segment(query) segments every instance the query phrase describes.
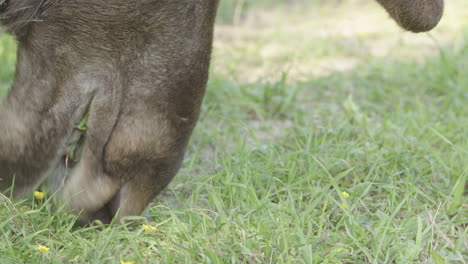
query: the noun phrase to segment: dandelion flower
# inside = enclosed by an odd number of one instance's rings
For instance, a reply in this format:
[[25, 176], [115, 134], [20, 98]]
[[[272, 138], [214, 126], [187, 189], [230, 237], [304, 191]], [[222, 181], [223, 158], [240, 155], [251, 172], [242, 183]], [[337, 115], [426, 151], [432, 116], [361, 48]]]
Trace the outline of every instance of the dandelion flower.
[[120, 264], [136, 264], [132, 261], [120, 261]]
[[350, 194], [346, 192], [342, 192], [343, 197], [346, 199], [350, 198]]
[[42, 245], [37, 245], [36, 248], [39, 252], [44, 253], [46, 253], [51, 249], [47, 247]]
[[41, 200], [45, 197], [45, 193], [44, 192], [36, 191], [34, 193], [35, 198], [39, 200]]
[[343, 209], [347, 209], [348, 205], [347, 207], [346, 203], [342, 203], [341, 206]]
[[141, 226], [146, 232], [150, 233], [155, 232], [156, 232], [157, 228], [153, 226], [144, 224]]

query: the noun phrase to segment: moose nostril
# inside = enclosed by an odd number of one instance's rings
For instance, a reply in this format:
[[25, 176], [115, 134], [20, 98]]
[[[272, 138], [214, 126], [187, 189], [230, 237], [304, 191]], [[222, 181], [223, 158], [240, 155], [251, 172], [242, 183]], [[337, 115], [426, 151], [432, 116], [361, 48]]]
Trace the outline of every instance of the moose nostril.
[[111, 206], [110, 207], [108, 203], [101, 208], [96, 211], [83, 216], [79, 221], [79, 225], [87, 225], [91, 224], [95, 221], [99, 221], [103, 223], [105, 225], [110, 225], [114, 217]]

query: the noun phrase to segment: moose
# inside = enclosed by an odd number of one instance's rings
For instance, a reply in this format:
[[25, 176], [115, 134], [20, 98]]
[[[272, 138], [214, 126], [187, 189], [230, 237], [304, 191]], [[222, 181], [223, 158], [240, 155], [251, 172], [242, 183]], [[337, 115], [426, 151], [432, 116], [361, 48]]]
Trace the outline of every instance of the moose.
[[[0, 105], [0, 191], [6, 192], [19, 199], [30, 193], [48, 177], [52, 177], [57, 199], [71, 212], [80, 214], [82, 223], [98, 220], [108, 224], [114, 219], [118, 222], [125, 216], [139, 215], [156, 195], [166, 187], [179, 170], [188, 142], [198, 118], [208, 77], [215, 19], [220, 0], [0, 0], [0, 26], [16, 38], [18, 44], [16, 70], [12, 86]], [[437, 25], [443, 14], [444, 0], [376, 0], [401, 27], [412, 32], [429, 31]], [[77, 127], [85, 118], [87, 129], [77, 132]]]

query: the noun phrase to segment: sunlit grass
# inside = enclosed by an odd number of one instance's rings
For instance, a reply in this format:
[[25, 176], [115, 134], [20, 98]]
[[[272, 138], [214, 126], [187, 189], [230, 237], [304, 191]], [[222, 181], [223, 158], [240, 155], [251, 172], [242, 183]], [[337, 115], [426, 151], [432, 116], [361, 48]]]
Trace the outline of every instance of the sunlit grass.
[[[311, 5], [306, 8], [284, 6], [245, 14], [240, 24], [218, 26], [211, 75], [201, 118], [192, 138], [182, 170], [170, 186], [145, 213], [153, 222], [139, 221], [131, 226], [103, 229], [74, 227], [75, 217], [55, 208], [47, 194], [32, 193], [29, 200], [14, 205], [7, 197], [0, 197], [0, 263], [437, 263], [466, 263], [468, 257], [466, 180], [468, 172], [468, 22], [462, 18], [468, 13], [466, 0], [454, 0], [447, 3], [447, 14], [439, 28], [431, 34], [414, 35], [402, 32], [377, 5], [370, 3], [355, 9], [352, 5]], [[15, 53], [14, 42], [4, 35], [0, 37], [0, 90], [4, 91], [11, 84]], [[351, 15], [368, 10], [367, 16]]]

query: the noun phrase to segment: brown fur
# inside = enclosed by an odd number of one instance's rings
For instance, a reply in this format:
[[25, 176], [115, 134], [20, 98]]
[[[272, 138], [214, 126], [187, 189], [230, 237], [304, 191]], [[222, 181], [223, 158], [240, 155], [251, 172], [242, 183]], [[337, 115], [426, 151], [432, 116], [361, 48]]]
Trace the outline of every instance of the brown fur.
[[422, 32], [431, 30], [436, 26], [442, 17], [444, 8], [444, 0], [377, 0], [387, 11], [394, 20], [404, 29], [414, 32]]
[[[179, 169], [188, 140], [197, 121], [208, 75], [214, 24], [218, 0], [21, 0], [0, 0], [0, 23], [19, 40], [17, 67], [13, 86], [0, 106], [0, 189], [7, 189], [14, 182], [13, 194], [18, 197], [29, 193], [43, 181], [44, 177], [57, 167], [64, 167], [68, 143], [75, 138], [74, 129], [85, 113], [89, 113], [88, 126], [80, 160], [62, 173], [64, 177], [59, 196], [71, 211], [83, 211], [84, 221], [98, 219], [107, 223], [119, 212], [117, 218], [140, 214], [151, 200], [169, 183]], [[430, 29], [439, 21], [443, 6], [441, 0], [378, 0], [398, 23], [409, 30], [418, 31]]]

